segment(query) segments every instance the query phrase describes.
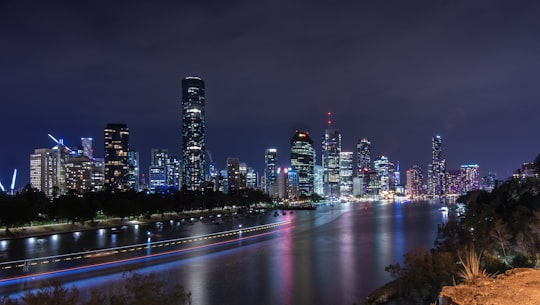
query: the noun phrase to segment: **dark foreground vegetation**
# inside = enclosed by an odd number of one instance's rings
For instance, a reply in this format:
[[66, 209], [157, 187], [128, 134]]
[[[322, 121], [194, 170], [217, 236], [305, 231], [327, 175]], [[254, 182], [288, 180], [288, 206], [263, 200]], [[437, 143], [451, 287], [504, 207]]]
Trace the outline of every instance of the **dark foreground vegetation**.
[[114, 293], [105, 293], [98, 290], [92, 290], [89, 295], [83, 297], [80, 291], [76, 287], [66, 288], [57, 282], [51, 282], [47, 283], [41, 288], [34, 292], [29, 292], [18, 298], [11, 298], [3, 297], [0, 301], [0, 305], [161, 305], [165, 304], [178, 305], [191, 304], [191, 293], [184, 291], [183, 287], [179, 286], [169, 287], [165, 281], [158, 280], [155, 274], [143, 275], [135, 273], [124, 274], [125, 279], [124, 284]]
[[508, 269], [522, 267], [537, 267], [540, 249], [540, 155], [535, 159], [536, 171], [535, 177], [512, 179], [501, 184], [490, 193], [482, 190], [468, 193], [458, 199], [456, 203], [463, 203], [464, 209], [460, 217], [453, 217], [442, 227], [432, 249], [419, 248], [404, 255], [403, 265], [398, 263], [387, 266], [385, 270], [392, 274], [395, 280], [372, 294], [365, 300], [364, 304], [379, 304], [391, 298], [403, 304], [436, 304], [439, 293], [443, 286], [449, 286], [464, 282], [473, 282], [477, 279], [503, 273]]

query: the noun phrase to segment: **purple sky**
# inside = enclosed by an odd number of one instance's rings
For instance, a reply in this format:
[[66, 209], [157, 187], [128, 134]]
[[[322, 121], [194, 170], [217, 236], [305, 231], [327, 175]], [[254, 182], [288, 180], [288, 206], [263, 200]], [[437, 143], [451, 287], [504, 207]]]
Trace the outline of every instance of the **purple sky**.
[[402, 171], [417, 163], [425, 170], [431, 156], [431, 137], [437, 134], [443, 137], [443, 155], [451, 169], [463, 164], [478, 163], [482, 174], [492, 171], [500, 178], [507, 177], [524, 162], [532, 161], [540, 151], [538, 120], [540, 107], [540, 2], [484, 0], [366, 1], [158, 1], [95, 1], [16, 1], [0, 0], [0, 87], [2, 144], [0, 150], [0, 181], [8, 186], [14, 168], [19, 170], [18, 187], [29, 182], [29, 156], [35, 148], [53, 147], [48, 132], [70, 144], [79, 144], [81, 136], [94, 137], [96, 156], [103, 156], [103, 129], [107, 123], [126, 123], [130, 129], [130, 147], [140, 152], [142, 171], [146, 173], [151, 148], [167, 148], [171, 154], [179, 152], [181, 136], [181, 79], [191, 75], [201, 76], [206, 82], [207, 146], [219, 167], [224, 167], [227, 156], [237, 157], [262, 173], [265, 148], [277, 147], [280, 166], [289, 164], [289, 140], [297, 129], [308, 131], [317, 146], [317, 163], [320, 163], [320, 138], [325, 130], [328, 110], [333, 113], [333, 127], [342, 131], [343, 151], [353, 151], [358, 139], [364, 137], [371, 139], [373, 157], [384, 154], [393, 162], [400, 161]]

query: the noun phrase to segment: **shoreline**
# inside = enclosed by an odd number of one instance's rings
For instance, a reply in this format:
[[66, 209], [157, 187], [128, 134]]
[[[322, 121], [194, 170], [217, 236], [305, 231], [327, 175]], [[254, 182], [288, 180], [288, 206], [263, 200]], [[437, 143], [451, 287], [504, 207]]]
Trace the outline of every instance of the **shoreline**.
[[0, 230], [0, 241], [4, 240], [21, 239], [25, 238], [45, 236], [53, 234], [58, 234], [111, 228], [119, 226], [149, 223], [168, 220], [178, 220], [186, 218], [206, 216], [215, 213], [227, 215], [232, 215], [237, 209], [232, 209], [228, 210], [201, 210], [179, 213], [170, 213], [162, 215], [154, 215], [149, 218], [139, 217], [126, 217], [123, 221], [119, 218], [114, 218], [90, 221], [92, 220], [85, 221], [82, 225], [80, 222], [73, 223], [58, 223], [30, 226], [13, 227], [8, 230], [4, 227]]

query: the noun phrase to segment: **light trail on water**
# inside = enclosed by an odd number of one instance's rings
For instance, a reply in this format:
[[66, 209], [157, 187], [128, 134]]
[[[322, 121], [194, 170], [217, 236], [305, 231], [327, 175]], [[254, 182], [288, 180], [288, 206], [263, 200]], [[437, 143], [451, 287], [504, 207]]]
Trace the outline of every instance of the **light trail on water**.
[[[230, 244], [240, 241], [254, 239], [294, 228], [294, 226], [288, 226], [292, 221], [285, 221], [277, 223], [237, 229], [233, 230], [185, 238], [166, 240], [162, 241], [101, 250], [99, 251], [113, 251], [114, 253], [127, 252], [152, 248], [164, 247], [200, 241], [203, 241], [215, 238], [221, 238], [234, 236], [238, 236], [237, 238], [184, 248], [155, 253], [151, 253], [139, 256], [80, 266], [18, 276], [2, 278], [0, 280], [0, 287], [23, 283], [29, 279], [41, 281], [63, 276], [91, 271], [107, 269], [135, 263], [145, 260], [150, 260], [187, 253], [193, 251], [211, 248]], [[45, 257], [34, 259], [30, 266], [40, 264], [48, 264], [51, 262], [57, 262], [61, 260], [68, 261], [76, 259], [84, 258], [85, 253], [100, 253], [97, 251], [84, 252], [52, 257]], [[3, 263], [2, 269], [9, 269], [13, 267], [25, 268], [24, 260]], [[259, 231], [261, 230], [272, 230], [252, 235], [244, 236], [244, 234]]]

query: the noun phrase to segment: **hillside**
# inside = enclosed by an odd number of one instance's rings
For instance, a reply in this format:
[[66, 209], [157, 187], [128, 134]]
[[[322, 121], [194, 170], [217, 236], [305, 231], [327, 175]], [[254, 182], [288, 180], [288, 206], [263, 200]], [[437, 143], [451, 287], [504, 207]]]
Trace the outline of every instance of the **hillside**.
[[524, 268], [520, 268], [510, 270], [493, 278], [478, 280], [473, 284], [464, 284], [456, 286], [447, 286], [443, 288], [440, 294], [443, 305], [506, 305], [510, 304], [529, 305], [540, 305], [540, 270]]

